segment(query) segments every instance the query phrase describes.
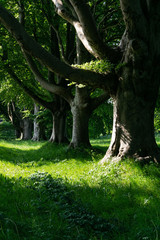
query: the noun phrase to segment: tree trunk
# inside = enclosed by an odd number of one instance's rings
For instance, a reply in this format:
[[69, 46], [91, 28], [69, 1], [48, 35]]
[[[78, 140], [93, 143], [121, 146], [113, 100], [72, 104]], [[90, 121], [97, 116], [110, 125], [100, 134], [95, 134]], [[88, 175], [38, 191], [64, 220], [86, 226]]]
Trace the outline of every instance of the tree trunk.
[[23, 135], [22, 140], [30, 140], [32, 137], [32, 123], [30, 119], [28, 118], [24, 118], [23, 121]]
[[86, 87], [84, 88], [78, 88], [77, 86], [76, 91], [76, 92], [74, 100], [71, 105], [71, 110], [73, 117], [73, 118], [72, 139], [70, 144], [70, 148], [71, 147], [75, 148], [84, 146], [85, 147], [90, 147], [89, 134], [88, 127], [90, 115], [89, 103], [88, 101], [89, 95], [88, 95]]
[[34, 125], [33, 128], [33, 135], [32, 140], [35, 141], [45, 140], [47, 139], [45, 133], [45, 125], [42, 121], [38, 122], [37, 119], [36, 115], [38, 114], [40, 108], [39, 105], [35, 104], [34, 105], [34, 112], [35, 118], [33, 124]]
[[[91, 147], [91, 145], [89, 139], [89, 132], [88, 128], [89, 124], [89, 120], [91, 113], [89, 108], [90, 100], [90, 95], [88, 90], [87, 87], [76, 87], [75, 92], [75, 96], [71, 104], [71, 110], [73, 118], [72, 138], [70, 145], [70, 147], [76, 148], [79, 147]], [[77, 60], [77, 64], [81, 64], [85, 62], [89, 61], [90, 57], [88, 53], [82, 44], [78, 37], [77, 36], [76, 42]]]
[[53, 122], [52, 133], [49, 141], [52, 142], [59, 143], [57, 144], [63, 143], [67, 143], [70, 141], [67, 139], [66, 126], [66, 117], [68, 108], [68, 104], [65, 100], [60, 97], [55, 95], [56, 109], [58, 110], [52, 112], [53, 120]]
[[159, 154], [159, 150], [155, 141], [154, 132], [154, 105], [149, 102], [144, 101], [144, 99], [139, 98], [135, 96], [132, 103], [124, 98], [124, 94], [121, 93], [121, 97], [115, 101], [114, 106], [114, 118], [112, 136], [111, 142], [108, 150], [105, 156], [102, 161], [103, 162], [112, 157], [115, 157], [121, 159], [125, 157], [130, 157], [135, 158], [139, 160], [146, 160], [150, 161], [153, 160], [157, 163], [160, 156]]
[[[134, 40], [128, 41], [124, 58], [125, 59], [125, 63], [119, 71], [120, 76], [119, 80], [119, 84], [116, 96], [114, 98], [114, 116], [112, 136], [111, 142], [108, 150], [105, 156], [102, 160], [102, 164], [107, 161], [112, 157], [116, 159], [121, 159], [125, 157], [129, 157], [146, 162], [151, 161], [157, 162], [160, 161], [160, 152], [155, 140], [154, 131], [154, 111], [158, 94], [159, 84], [159, 70], [156, 64], [157, 60], [153, 52], [148, 52], [144, 42], [136, 42], [136, 50]], [[141, 43], [141, 49], [137, 48]]]
[[59, 143], [57, 144], [64, 143], [68, 143], [68, 140], [66, 134], [66, 114], [62, 113], [59, 111], [55, 112], [57, 113], [52, 113], [53, 119], [53, 126], [51, 136], [49, 141], [52, 142]]
[[37, 123], [37, 119], [36, 115], [38, 114], [39, 110], [39, 106], [36, 104], [34, 104], [34, 112], [35, 118], [33, 123], [34, 125], [34, 130], [32, 140], [35, 141], [40, 141], [40, 126], [38, 122]]

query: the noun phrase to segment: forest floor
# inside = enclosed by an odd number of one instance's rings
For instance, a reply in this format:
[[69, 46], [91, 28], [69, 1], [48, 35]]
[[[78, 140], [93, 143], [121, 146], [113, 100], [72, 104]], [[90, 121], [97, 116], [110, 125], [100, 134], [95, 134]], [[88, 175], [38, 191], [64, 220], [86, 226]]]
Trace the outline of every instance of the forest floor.
[[12, 128], [8, 125], [0, 124], [0, 132], [4, 137], [0, 141], [0, 240], [7, 240], [109, 240], [156, 240], [160, 239], [160, 167], [153, 163], [143, 166], [130, 159], [115, 163], [109, 163], [104, 166], [100, 165], [99, 161], [103, 156], [109, 143], [107, 139], [92, 140], [93, 150], [68, 150], [66, 145], [58, 145], [45, 142], [19, 141], [12, 138]]

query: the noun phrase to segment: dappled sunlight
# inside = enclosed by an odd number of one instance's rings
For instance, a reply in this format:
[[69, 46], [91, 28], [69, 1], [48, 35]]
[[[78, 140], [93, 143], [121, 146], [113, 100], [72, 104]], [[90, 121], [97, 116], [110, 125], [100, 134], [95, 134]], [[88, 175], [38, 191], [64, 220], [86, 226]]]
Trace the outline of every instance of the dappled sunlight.
[[46, 142], [39, 142], [29, 141], [13, 140], [12, 141], [0, 140], [0, 147], [10, 148], [13, 149], [17, 149], [21, 150], [21, 149], [30, 151], [31, 150], [37, 150], [41, 148], [42, 146], [46, 144]]
[[0, 160], [12, 162], [12, 163], [20, 165], [21, 164], [25, 164], [31, 167], [32, 165], [39, 166], [56, 163], [69, 161], [70, 159], [74, 159], [77, 161], [87, 162], [90, 161], [97, 161], [101, 159], [103, 155], [103, 152], [99, 150], [99, 151], [92, 149], [83, 149], [85, 150], [79, 149], [78, 150], [72, 149], [68, 149], [68, 145], [60, 145], [47, 142], [38, 142], [34, 143], [30, 141], [13, 141], [7, 142], [3, 141], [1, 142], [0, 143], [0, 151], [1, 153]]
[[41, 160], [37, 162], [31, 161], [33, 162], [21, 163], [20, 163], [16, 165], [14, 163], [5, 161], [0, 161], [0, 174], [1, 174], [10, 178], [14, 177], [19, 178], [26, 178], [35, 172], [46, 172], [50, 174], [55, 178], [59, 178], [60, 177], [64, 179], [68, 179], [73, 184], [77, 184], [80, 178], [81, 179], [82, 179], [84, 174], [87, 174], [89, 170], [93, 167], [94, 163], [86, 163], [88, 162], [82, 163], [78, 162], [74, 159], [67, 160], [61, 161], [56, 163], [43, 161], [43, 159], [39, 159]]
[[92, 147], [94, 147], [94, 148], [99, 150], [103, 152], [104, 155], [107, 150], [109, 146], [110, 142], [110, 138], [104, 137], [103, 138], [97, 139], [92, 139], [91, 142]]
[[92, 146], [100, 146], [103, 147], [101, 146], [108, 147], [110, 143], [110, 141], [111, 139], [107, 137], [102, 137], [104, 138], [95, 139], [91, 139], [91, 142]]
[[4, 161], [0, 161], [0, 174], [9, 178], [14, 178], [12, 177], [19, 178], [23, 177], [23, 178], [27, 177], [34, 172], [35, 172], [36, 169], [35, 168], [31, 169], [28, 169], [27, 167], [16, 165], [10, 162]]
[[[61, 177], [65, 178], [70, 176], [71, 178], [76, 179], [80, 178], [84, 171], [88, 172], [93, 162], [90, 154], [86, 152], [80, 154], [74, 150], [68, 151], [66, 146], [62, 147], [62, 146], [55, 145], [51, 143], [37, 143], [27, 142], [21, 141], [23, 142], [17, 141], [9, 142], [1, 141], [0, 144], [0, 173], [1, 173], [9, 177], [15, 177], [19, 178], [20, 177], [25, 178], [34, 172], [39, 171], [43, 172], [47, 172], [51, 174], [56, 178]], [[86, 161], [84, 156], [86, 155]], [[90, 156], [91, 160], [88, 160]]]

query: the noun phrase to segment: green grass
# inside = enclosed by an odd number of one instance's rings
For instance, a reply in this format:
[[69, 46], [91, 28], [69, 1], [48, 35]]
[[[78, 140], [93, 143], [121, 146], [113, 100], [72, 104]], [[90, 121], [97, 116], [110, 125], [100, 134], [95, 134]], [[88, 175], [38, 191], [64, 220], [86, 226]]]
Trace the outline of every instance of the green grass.
[[68, 150], [66, 145], [61, 146], [45, 142], [37, 142], [12, 140], [6, 140], [2, 139], [0, 142], [0, 239], [5, 240], [77, 240], [137, 240], [160, 240], [160, 167], [152, 163], [143, 167], [129, 159], [118, 163], [110, 163], [105, 166], [99, 165], [99, 161], [102, 157], [109, 143], [109, 140], [93, 140], [92, 145], [97, 148], [94, 150], [82, 151]]

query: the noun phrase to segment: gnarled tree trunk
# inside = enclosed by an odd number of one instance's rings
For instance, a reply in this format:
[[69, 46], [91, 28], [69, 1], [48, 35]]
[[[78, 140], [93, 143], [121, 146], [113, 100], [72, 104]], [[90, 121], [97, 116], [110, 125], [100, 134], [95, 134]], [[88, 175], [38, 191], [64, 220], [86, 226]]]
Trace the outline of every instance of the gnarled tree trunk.
[[147, 101], [142, 98], [138, 97], [133, 94], [132, 99], [129, 99], [121, 92], [119, 99], [115, 100], [114, 107], [114, 118], [112, 136], [111, 142], [108, 150], [103, 160], [101, 161], [105, 161], [111, 157], [122, 158], [126, 157], [130, 157], [135, 158], [139, 160], [153, 160], [157, 162], [160, 156], [158, 147], [157, 146], [154, 135], [154, 111], [155, 103], [151, 103]]
[[108, 150], [105, 156], [102, 160], [102, 163], [113, 157], [120, 159], [125, 157], [129, 157], [145, 161], [152, 161], [156, 162], [160, 161], [160, 152], [155, 140], [154, 131], [154, 111], [158, 94], [160, 76], [159, 71], [159, 67], [155, 65], [158, 59], [155, 52], [153, 52], [153, 48], [149, 47], [146, 42], [139, 39], [129, 39], [128, 35], [126, 38], [125, 48], [124, 63], [119, 71], [120, 75], [118, 88], [116, 96], [114, 96], [114, 118], [112, 136], [111, 142]]

